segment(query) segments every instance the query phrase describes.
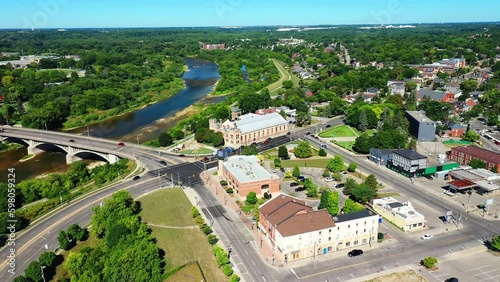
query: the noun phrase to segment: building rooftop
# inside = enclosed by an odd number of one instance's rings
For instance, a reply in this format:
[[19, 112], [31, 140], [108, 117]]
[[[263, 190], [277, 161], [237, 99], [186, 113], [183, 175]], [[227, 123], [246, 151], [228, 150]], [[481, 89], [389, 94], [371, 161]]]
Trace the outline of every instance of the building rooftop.
[[426, 116], [424, 111], [406, 111], [406, 114], [410, 116], [414, 119], [418, 121], [419, 122], [434, 122], [431, 120]]
[[395, 199], [391, 197], [384, 197], [386, 198], [377, 199], [373, 200], [373, 206], [378, 206], [389, 211], [391, 211], [397, 215], [402, 217], [405, 218], [417, 218], [419, 217], [424, 218], [424, 216], [415, 210], [412, 205], [410, 201], [405, 202], [400, 205], [395, 205], [398, 207], [393, 208], [392, 209], [391, 204], [397, 203], [401, 203]]
[[464, 179], [472, 181], [478, 181], [484, 179], [483, 177], [473, 173], [471, 171], [467, 170], [457, 169], [458, 170], [453, 170], [449, 172], [450, 175], [458, 179], [464, 180], [462, 179]]
[[490, 181], [485, 180], [477, 181], [476, 183], [480, 188], [488, 192], [492, 192], [500, 189], [500, 179], [496, 179], [498, 180]]
[[349, 213], [344, 214], [340, 215], [337, 215], [334, 219], [335, 222], [342, 222], [359, 219], [369, 217], [377, 214], [370, 210], [366, 209], [365, 210]]
[[380, 153], [380, 154], [385, 155], [389, 155], [393, 153], [393, 150], [391, 149], [381, 149], [371, 148], [375, 151], [381, 152]]
[[473, 182], [466, 179], [461, 179], [463, 180], [458, 180], [452, 181], [448, 183], [451, 187], [455, 188], [458, 190], [463, 190], [475, 187], [476, 185], [477, 187], [476, 183]]
[[393, 153], [401, 156], [411, 160], [427, 159], [428, 158], [424, 156], [413, 150], [407, 149], [402, 149], [398, 150], [393, 150]]
[[442, 101], [444, 98], [446, 93], [441, 91], [437, 91], [428, 89], [421, 89], [421, 90], [417, 92], [417, 98], [419, 99], [423, 99], [427, 97], [428, 99], [438, 101]]
[[306, 213], [302, 213], [296, 214], [291, 216], [276, 227], [280, 234], [284, 237], [292, 236], [300, 234], [312, 232], [329, 228], [335, 227], [335, 223], [333, 219], [329, 213], [325, 210], [320, 210], [316, 211], [311, 211]]
[[252, 182], [262, 180], [266, 180], [279, 177], [272, 174], [259, 165], [260, 161], [256, 156], [230, 156], [228, 160], [223, 163], [224, 167], [235, 177], [237, 178], [240, 183]]
[[500, 153], [496, 153], [485, 149], [473, 146], [459, 146], [461, 147], [456, 147], [451, 150], [463, 153], [470, 155], [475, 158], [481, 159], [481, 160], [497, 164], [500, 163]]
[[236, 126], [240, 129], [242, 134], [244, 134], [275, 126], [286, 125], [287, 121], [278, 113], [272, 113], [264, 115], [251, 114], [247, 114], [240, 117], [240, 120], [235, 122]]

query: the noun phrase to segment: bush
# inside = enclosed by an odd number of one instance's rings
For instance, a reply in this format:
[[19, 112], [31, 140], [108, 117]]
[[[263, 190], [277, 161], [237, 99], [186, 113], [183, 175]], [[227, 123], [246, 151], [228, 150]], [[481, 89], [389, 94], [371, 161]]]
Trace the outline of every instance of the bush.
[[223, 266], [222, 272], [227, 276], [231, 276], [234, 272], [232, 268], [229, 264], [227, 264]]
[[200, 216], [200, 214], [197, 208], [193, 206], [192, 205], [191, 211], [192, 209], [192, 217], [195, 218], [199, 216]]
[[427, 268], [432, 268], [437, 264], [438, 260], [434, 257], [426, 257], [428, 258], [424, 258], [421, 263], [423, 263], [421, 264]]
[[498, 236], [494, 237], [491, 241], [491, 245], [493, 250], [500, 252], [500, 236]]
[[228, 194], [233, 194], [234, 192], [232, 188], [227, 188], [226, 191]]
[[217, 239], [216, 235], [211, 234], [209, 235], [208, 236], [208, 241], [210, 245], [213, 245], [217, 243], [218, 241], [218, 237]]
[[195, 220], [196, 222], [200, 227], [204, 225], [205, 223], [204, 219], [201, 217], [201, 215], [197, 216]]
[[201, 229], [205, 235], [208, 235], [212, 233], [214, 231], [209, 227], [211, 226], [209, 226], [205, 224], [205, 225], [202, 226]]
[[272, 194], [268, 193], [269, 192], [265, 192], [263, 196], [265, 200], [266, 199], [271, 199], [272, 198]]
[[349, 165], [347, 170], [350, 172], [355, 172], [355, 171], [357, 168], [357, 164], [355, 162], [351, 162]]
[[255, 192], [251, 192], [247, 195], [246, 199], [246, 203], [250, 205], [255, 205], [257, 203], [258, 199]]
[[234, 274], [230, 277], [230, 278], [229, 282], [238, 282], [240, 281], [240, 277], [238, 275]]
[[326, 157], [327, 156], [327, 152], [322, 148], [318, 151], [318, 155], [322, 157]]
[[325, 177], [330, 177], [330, 171], [327, 169], [326, 168], [323, 172], [322, 176]]
[[221, 180], [220, 183], [221, 186], [225, 186], [229, 184], [228, 183], [226, 180]]
[[377, 234], [377, 237], [378, 241], [383, 241], [384, 239], [384, 234], [380, 232]]

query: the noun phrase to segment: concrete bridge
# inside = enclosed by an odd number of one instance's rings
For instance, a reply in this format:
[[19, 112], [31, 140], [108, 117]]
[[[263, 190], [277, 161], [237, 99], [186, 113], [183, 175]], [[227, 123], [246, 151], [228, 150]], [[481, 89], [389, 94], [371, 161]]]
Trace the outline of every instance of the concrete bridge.
[[28, 154], [33, 155], [56, 148], [58, 148], [66, 153], [66, 161], [68, 165], [76, 161], [84, 159], [85, 156], [92, 155], [106, 161], [111, 164], [115, 163], [121, 158], [112, 153], [106, 152], [92, 145], [90, 142], [81, 144], [74, 142], [59, 140], [61, 139], [48, 140], [42, 137], [38, 138], [33, 138], [5, 136], [0, 136], [0, 141], [7, 141], [13, 143], [18, 143], [22, 145], [27, 145]]

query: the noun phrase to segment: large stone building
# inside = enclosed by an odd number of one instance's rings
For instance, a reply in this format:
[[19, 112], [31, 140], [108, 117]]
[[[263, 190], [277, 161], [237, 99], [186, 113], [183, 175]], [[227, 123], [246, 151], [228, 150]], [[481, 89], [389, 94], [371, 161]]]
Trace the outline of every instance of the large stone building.
[[247, 146], [252, 144], [266, 141], [266, 139], [278, 137], [286, 135], [288, 132], [288, 122], [278, 113], [265, 114], [267, 115], [248, 114], [240, 116], [238, 121], [234, 121], [226, 120], [225, 122], [221, 123], [214, 119], [210, 120], [209, 125], [210, 129], [218, 132], [222, 132], [226, 146], [237, 148], [241, 146]]
[[434, 141], [436, 132], [436, 123], [430, 119], [426, 116], [424, 111], [406, 111], [406, 116], [409, 121], [410, 125], [410, 133], [417, 138], [418, 141]]
[[340, 250], [370, 243], [375, 240], [378, 232], [379, 215], [367, 210], [332, 217], [326, 210], [314, 210], [305, 204], [303, 200], [283, 194], [280, 194], [264, 204], [259, 209], [259, 231], [262, 237], [271, 244], [276, 258], [285, 261], [291, 261], [321, 255]]
[[276, 175], [270, 173], [261, 166], [260, 161], [256, 156], [233, 156], [224, 161], [220, 160], [219, 167], [219, 175], [228, 181], [228, 183], [240, 197], [246, 197], [251, 192], [255, 192], [258, 196], [262, 196], [266, 192], [271, 193], [276, 193], [280, 191], [280, 178]]
[[500, 154], [498, 153], [481, 148], [473, 146], [462, 146], [456, 147], [451, 149], [451, 152], [449, 152], [448, 158], [453, 161], [457, 161], [462, 165], [468, 165], [472, 159], [478, 159], [486, 163], [488, 170], [493, 170], [491, 169], [496, 168], [496, 172], [500, 174]]

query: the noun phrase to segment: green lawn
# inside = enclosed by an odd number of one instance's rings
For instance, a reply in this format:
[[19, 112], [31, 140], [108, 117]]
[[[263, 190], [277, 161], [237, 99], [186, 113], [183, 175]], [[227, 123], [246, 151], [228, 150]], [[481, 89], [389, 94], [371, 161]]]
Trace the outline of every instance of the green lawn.
[[295, 87], [297, 87], [300, 80], [300, 79], [292, 74], [287, 70], [285, 68], [283, 64], [283, 63], [273, 60], [280, 73], [280, 80], [272, 84], [267, 87], [269, 91], [271, 96], [276, 96], [279, 89], [281, 89], [281, 88], [283, 81], [287, 80], [291, 80], [293, 83]]
[[346, 125], [342, 125], [335, 127], [320, 133], [319, 134], [320, 137], [325, 138], [345, 137], [357, 137], [357, 136], [350, 128], [350, 126]]
[[[202, 233], [198, 228], [192, 229], [178, 229], [150, 226], [152, 232], [152, 236], [157, 239], [157, 244], [165, 253], [166, 271], [172, 268], [191, 262], [199, 261], [201, 269], [206, 278], [206, 281], [228, 281], [228, 279], [218, 268], [210, 246], [207, 241], [207, 236]], [[182, 189], [162, 189], [139, 199], [142, 207], [141, 216], [145, 222], [156, 225], [185, 227], [197, 225], [191, 215], [191, 204]], [[187, 277], [199, 277], [199, 268], [190, 268], [185, 269], [182, 273]]]
[[354, 145], [355, 141], [332, 141], [332, 142], [341, 147], [350, 151], [353, 151], [352, 146]]
[[213, 153], [213, 150], [203, 147], [196, 150], [183, 150], [178, 153], [183, 154], [190, 154], [194, 155], [203, 154], [209, 154]]
[[374, 129], [369, 129], [364, 132], [359, 131], [359, 130], [353, 127], [351, 127], [356, 133], [358, 136], [364, 133], [368, 134], [368, 136], [373, 136], [376, 132], [376, 130]]
[[290, 167], [292, 168], [296, 166], [301, 167], [312, 167], [325, 168], [327, 165], [330, 159], [325, 157], [326, 158], [316, 159], [307, 159], [287, 160], [283, 160], [281, 163], [282, 167]]

